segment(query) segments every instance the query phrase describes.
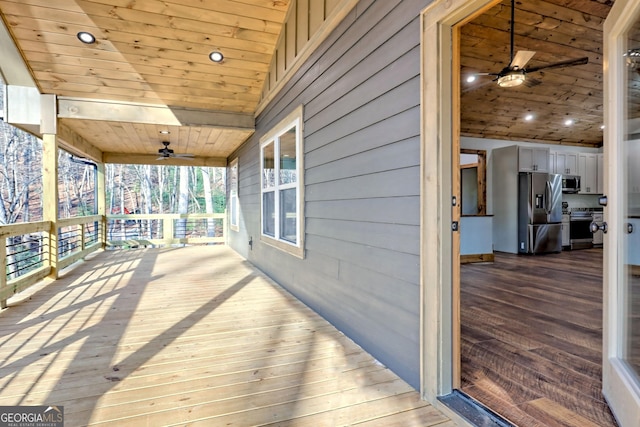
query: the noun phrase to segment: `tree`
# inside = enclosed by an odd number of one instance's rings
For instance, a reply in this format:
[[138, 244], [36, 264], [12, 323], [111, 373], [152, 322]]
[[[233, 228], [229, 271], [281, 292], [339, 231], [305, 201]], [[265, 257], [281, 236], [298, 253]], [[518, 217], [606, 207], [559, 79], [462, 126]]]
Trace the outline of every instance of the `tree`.
[[[180, 184], [178, 204], [178, 214], [184, 214], [188, 213], [189, 199], [189, 168], [185, 166], [179, 166], [180, 176]], [[176, 237], [181, 238], [186, 237], [186, 219], [179, 219], [176, 228]]]
[[[209, 168], [203, 167], [200, 169], [203, 181], [206, 214], [207, 213], [209, 214], [214, 213], [213, 198], [211, 188], [211, 183], [210, 172]], [[207, 220], [207, 237], [215, 237], [215, 220], [211, 218]]]
[[10, 224], [22, 221], [26, 219], [37, 220], [42, 217], [42, 209], [37, 209], [33, 212], [28, 211], [32, 192], [41, 192], [41, 170], [42, 148], [36, 138], [0, 121], [0, 194], [2, 198], [0, 205], [0, 224]]

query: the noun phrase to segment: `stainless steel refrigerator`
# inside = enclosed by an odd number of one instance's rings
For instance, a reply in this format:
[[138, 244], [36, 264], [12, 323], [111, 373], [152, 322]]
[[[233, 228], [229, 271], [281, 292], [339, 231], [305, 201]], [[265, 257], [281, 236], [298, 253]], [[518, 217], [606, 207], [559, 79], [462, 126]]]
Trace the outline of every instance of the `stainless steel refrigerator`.
[[562, 234], [561, 230], [562, 212], [562, 175], [534, 172], [520, 172], [519, 177], [518, 208], [518, 242], [519, 253], [539, 254], [543, 253], [562, 252]]

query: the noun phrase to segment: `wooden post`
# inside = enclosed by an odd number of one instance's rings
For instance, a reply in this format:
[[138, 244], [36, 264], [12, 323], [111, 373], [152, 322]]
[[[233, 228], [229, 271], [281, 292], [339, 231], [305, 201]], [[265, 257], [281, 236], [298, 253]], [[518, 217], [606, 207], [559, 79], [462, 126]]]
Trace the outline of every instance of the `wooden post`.
[[[230, 244], [229, 243], [228, 238], [229, 235], [228, 230], [228, 219], [227, 212], [226, 208], [224, 212], [223, 223], [223, 238], [226, 245]], [[213, 236], [216, 237], [218, 236]]]
[[[6, 238], [0, 238], [0, 291], [4, 290], [7, 285], [7, 279], [6, 270], [7, 266], [6, 251]], [[7, 299], [0, 299], [0, 309], [7, 308]]]
[[44, 221], [48, 221], [50, 225], [48, 232], [45, 238], [48, 242], [48, 249], [49, 261], [51, 269], [49, 277], [56, 280], [58, 276], [58, 215], [58, 143], [55, 134], [43, 134], [43, 192], [42, 196], [43, 202], [43, 217]]
[[80, 249], [81, 253], [85, 249], [86, 245], [86, 232], [85, 234], [86, 229], [86, 225], [87, 224], [83, 223], [78, 225], [78, 226], [80, 230]]
[[165, 241], [166, 241], [168, 245], [174, 238], [174, 221], [172, 216], [168, 216], [168, 217], [163, 218], [163, 237]]
[[106, 216], [106, 196], [105, 163], [97, 163], [97, 214], [101, 216], [101, 220], [98, 225], [98, 229], [96, 231], [101, 242], [103, 250], [106, 247], [107, 227], [108, 220]]

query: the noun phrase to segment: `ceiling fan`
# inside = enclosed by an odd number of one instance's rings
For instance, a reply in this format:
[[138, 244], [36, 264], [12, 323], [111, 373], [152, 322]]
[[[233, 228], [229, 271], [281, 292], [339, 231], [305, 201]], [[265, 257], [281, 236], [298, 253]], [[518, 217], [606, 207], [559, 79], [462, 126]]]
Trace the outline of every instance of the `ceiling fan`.
[[[502, 87], [513, 87], [521, 85], [527, 81], [527, 74], [547, 69], [567, 67], [588, 64], [589, 57], [585, 57], [557, 62], [541, 66], [526, 68], [526, 65], [537, 52], [522, 50], [514, 54], [514, 38], [515, 32], [514, 28], [515, 6], [515, 0], [511, 0], [510, 44], [510, 63], [498, 73], [479, 73], [475, 76], [484, 75], [496, 76], [494, 80]], [[529, 83], [533, 85], [541, 83], [534, 79], [530, 79]]]
[[170, 141], [161, 141], [164, 147], [158, 150], [158, 154], [161, 156], [155, 160], [165, 160], [169, 158], [180, 158], [191, 159], [195, 156], [192, 154], [174, 154], [174, 150], [169, 148]]

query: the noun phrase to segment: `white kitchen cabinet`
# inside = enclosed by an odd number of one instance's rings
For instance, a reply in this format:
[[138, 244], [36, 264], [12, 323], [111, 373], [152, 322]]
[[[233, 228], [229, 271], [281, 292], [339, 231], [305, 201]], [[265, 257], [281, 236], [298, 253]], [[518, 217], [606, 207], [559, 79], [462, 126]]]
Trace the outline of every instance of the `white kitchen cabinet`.
[[597, 156], [597, 193], [600, 194], [604, 194], [604, 154], [602, 153], [598, 153]]
[[597, 194], [597, 153], [579, 153], [578, 158], [578, 171], [581, 178], [581, 188], [578, 194]]
[[548, 148], [528, 147], [518, 147], [518, 168], [520, 172], [549, 172], [549, 163], [550, 151]]
[[552, 153], [552, 157], [551, 155], [549, 159], [553, 158], [553, 163], [549, 165], [550, 172], [558, 174], [569, 175], [578, 175], [578, 153], [557, 151]]

